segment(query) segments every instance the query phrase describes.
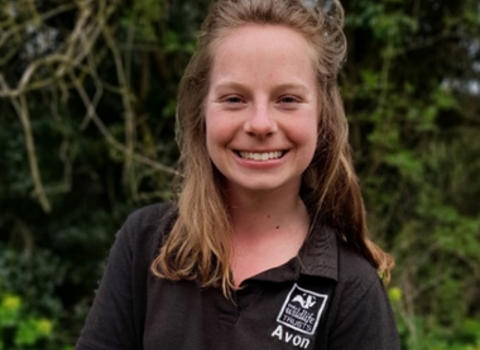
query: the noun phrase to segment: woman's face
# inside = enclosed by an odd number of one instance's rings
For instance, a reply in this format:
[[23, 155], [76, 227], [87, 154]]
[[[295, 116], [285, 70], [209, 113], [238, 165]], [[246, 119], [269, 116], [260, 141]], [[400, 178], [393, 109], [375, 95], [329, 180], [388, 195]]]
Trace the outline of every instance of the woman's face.
[[319, 108], [317, 94], [318, 94], [312, 57], [312, 51], [307, 41], [298, 33], [286, 27], [267, 25], [247, 25], [232, 31], [219, 42], [215, 52], [205, 113], [206, 117], [206, 143], [211, 160], [227, 180], [228, 191], [270, 191], [280, 189], [299, 191], [302, 175], [312, 160], [317, 142]]

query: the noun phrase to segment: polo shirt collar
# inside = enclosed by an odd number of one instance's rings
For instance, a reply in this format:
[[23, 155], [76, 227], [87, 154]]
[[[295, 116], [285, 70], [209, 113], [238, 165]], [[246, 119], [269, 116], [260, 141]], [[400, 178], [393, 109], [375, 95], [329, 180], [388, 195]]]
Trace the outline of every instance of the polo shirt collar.
[[263, 281], [280, 283], [290, 281], [295, 281], [302, 275], [327, 278], [337, 281], [338, 279], [337, 240], [335, 232], [331, 229], [327, 228], [320, 224], [313, 225], [311, 233], [300, 250], [297, 256], [280, 266], [263, 272], [250, 278], [246, 281]]

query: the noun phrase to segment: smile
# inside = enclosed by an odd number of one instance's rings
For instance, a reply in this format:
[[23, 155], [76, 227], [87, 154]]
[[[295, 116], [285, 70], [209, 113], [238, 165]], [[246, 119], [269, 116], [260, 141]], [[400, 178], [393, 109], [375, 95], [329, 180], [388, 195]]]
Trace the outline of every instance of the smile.
[[265, 161], [277, 159], [281, 158], [286, 152], [282, 151], [266, 152], [259, 153], [255, 152], [250, 152], [240, 151], [236, 153], [241, 157], [241, 158], [249, 160], [260, 161]]

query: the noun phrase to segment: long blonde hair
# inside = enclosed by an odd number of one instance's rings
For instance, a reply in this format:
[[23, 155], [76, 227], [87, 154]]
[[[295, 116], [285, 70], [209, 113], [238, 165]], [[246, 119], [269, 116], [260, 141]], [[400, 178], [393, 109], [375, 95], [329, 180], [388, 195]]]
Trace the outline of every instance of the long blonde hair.
[[302, 187], [308, 194], [308, 202], [313, 204], [313, 221], [321, 221], [335, 230], [340, 237], [361, 254], [388, 279], [394, 264], [392, 257], [385, 253], [367, 237], [366, 215], [358, 181], [353, 166], [348, 138], [348, 126], [337, 84], [337, 75], [346, 54], [346, 41], [343, 32], [343, 9], [337, 0], [328, 15], [319, 7], [308, 8], [299, 0], [221, 0], [212, 4], [200, 32], [198, 49], [185, 71], [179, 90], [177, 116], [177, 134], [181, 155], [177, 204], [178, 216], [172, 230], [167, 236], [158, 256], [151, 265], [154, 275], [172, 280], [199, 280], [203, 286], [221, 286], [226, 297], [235, 288], [230, 271], [230, 235], [232, 227], [222, 185], [222, 176], [210, 160], [206, 146], [206, 135], [204, 115], [204, 104], [209, 88], [209, 78], [217, 43], [234, 29], [247, 24], [281, 25], [299, 32], [309, 43], [316, 53], [316, 66], [321, 110], [319, 118], [319, 134], [314, 158], [304, 174]]

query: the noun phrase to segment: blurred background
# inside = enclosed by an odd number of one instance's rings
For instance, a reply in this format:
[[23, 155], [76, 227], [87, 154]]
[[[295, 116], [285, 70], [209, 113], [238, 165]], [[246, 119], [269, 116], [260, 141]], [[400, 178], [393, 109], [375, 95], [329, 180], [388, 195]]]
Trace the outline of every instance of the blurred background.
[[[195, 47], [196, 34], [210, 0], [0, 0], [0, 350], [72, 350], [85, 318], [115, 234], [131, 211], [144, 205], [168, 199], [178, 151], [174, 139], [175, 101], [177, 86], [183, 70]], [[404, 350], [480, 350], [480, 3], [476, 0], [344, 0], [349, 56], [339, 80], [351, 128], [351, 142], [368, 210], [372, 237], [396, 258], [397, 265], [388, 291], [396, 316]]]

